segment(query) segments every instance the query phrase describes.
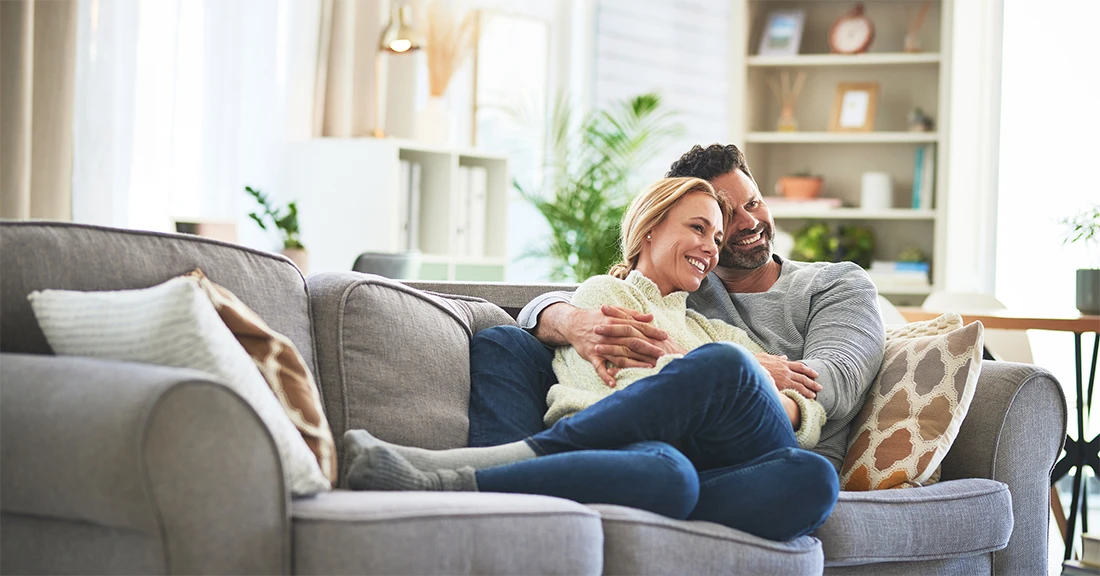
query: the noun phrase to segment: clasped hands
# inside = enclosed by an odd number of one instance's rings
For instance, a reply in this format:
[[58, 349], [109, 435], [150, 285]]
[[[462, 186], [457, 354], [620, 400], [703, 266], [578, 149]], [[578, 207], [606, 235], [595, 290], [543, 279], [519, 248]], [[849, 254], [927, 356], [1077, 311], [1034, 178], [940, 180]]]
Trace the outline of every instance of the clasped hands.
[[[615, 387], [615, 375], [621, 368], [642, 367], [655, 367], [658, 357], [668, 354], [683, 354], [687, 352], [670, 339], [667, 333], [651, 324], [653, 318], [652, 314], [642, 314], [626, 308], [604, 305], [599, 309], [585, 310], [576, 308], [571, 311], [568, 323], [568, 340], [580, 355], [592, 364], [601, 379], [610, 387]], [[792, 389], [812, 400], [823, 387], [816, 381], [818, 373], [802, 362], [789, 360], [786, 356], [760, 353], [755, 356], [772, 380], [777, 390]]]

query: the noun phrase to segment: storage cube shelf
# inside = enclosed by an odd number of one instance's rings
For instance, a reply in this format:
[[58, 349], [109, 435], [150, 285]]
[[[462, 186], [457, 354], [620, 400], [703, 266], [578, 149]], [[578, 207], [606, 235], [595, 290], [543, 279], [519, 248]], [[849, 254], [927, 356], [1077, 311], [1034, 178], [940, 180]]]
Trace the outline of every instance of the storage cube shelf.
[[[863, 13], [874, 22], [875, 38], [867, 53], [853, 55], [831, 54], [827, 34], [835, 21], [853, 8], [856, 2], [800, 0], [778, 2], [769, 0], [737, 0], [735, 7], [744, 15], [740, 38], [736, 40], [744, 51], [738, 61], [744, 114], [733, 137], [744, 144], [753, 173], [766, 200], [775, 195], [778, 178], [805, 171], [824, 178], [822, 197], [840, 198], [844, 208], [824, 209], [784, 205], [771, 210], [778, 227], [793, 235], [813, 221], [825, 221], [834, 226], [849, 224], [870, 227], [876, 238], [874, 260], [893, 261], [907, 248], [917, 248], [931, 258], [931, 284], [926, 288], [899, 287], [880, 282], [879, 291], [897, 304], [919, 303], [927, 292], [941, 285], [945, 229], [946, 137], [949, 125], [948, 95], [952, 0], [933, 0], [919, 35], [922, 52], [904, 53], [903, 48], [910, 19], [925, 1], [921, 0], [865, 0]], [[838, 83], [877, 83], [879, 87], [874, 126], [871, 132], [829, 132]], [[786, 56], [757, 55], [769, 12], [800, 9], [805, 15], [799, 54]], [[807, 75], [794, 109], [799, 131], [783, 132], [775, 130], [782, 106], [767, 84], [769, 78], [778, 79], [783, 72]], [[892, 182], [892, 209], [861, 209], [861, 177], [864, 172], [887, 172]], [[930, 206], [912, 207], [918, 148], [933, 154], [935, 170]], [[933, 132], [909, 132], [908, 112], [918, 106], [936, 121]]]
[[[506, 263], [508, 167], [507, 158], [473, 151], [432, 147], [408, 140], [361, 138], [320, 138], [287, 145], [284, 166], [284, 187], [278, 197], [299, 202], [302, 241], [310, 253], [310, 272], [350, 271], [357, 255], [364, 252], [394, 253], [409, 250], [405, 221], [414, 220], [415, 247], [421, 252], [420, 280], [503, 280]], [[467, 168], [484, 169], [484, 215], [459, 222], [459, 214], [469, 214], [459, 203], [470, 199], [463, 195]], [[409, 177], [402, 174], [403, 161], [418, 165], [419, 197], [415, 206], [408, 206]], [[477, 233], [468, 237], [466, 228], [472, 220], [479, 227]]]

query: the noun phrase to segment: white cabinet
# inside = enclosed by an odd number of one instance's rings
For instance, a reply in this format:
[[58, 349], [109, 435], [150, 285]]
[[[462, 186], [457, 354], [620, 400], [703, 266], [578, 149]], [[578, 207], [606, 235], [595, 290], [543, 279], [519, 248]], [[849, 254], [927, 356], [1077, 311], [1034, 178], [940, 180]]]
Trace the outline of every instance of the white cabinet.
[[[407, 213], [415, 215], [416, 243], [421, 255], [420, 280], [503, 280], [507, 254], [507, 194], [510, 181], [506, 157], [465, 150], [443, 149], [399, 139], [347, 138], [322, 138], [288, 144], [284, 157], [284, 179], [279, 198], [298, 201], [302, 240], [310, 254], [310, 272], [350, 271], [357, 256], [364, 252], [396, 253], [407, 249], [403, 219]], [[470, 215], [468, 168], [481, 169], [484, 197], [478, 204], [485, 212]], [[417, 205], [408, 209], [407, 175], [402, 174], [403, 161], [419, 166], [419, 196]], [[468, 230], [471, 222], [478, 230]]]
[[[874, 23], [875, 37], [868, 53], [855, 55], [830, 54], [828, 34], [833, 23], [854, 6], [855, 2], [803, 0], [776, 2], [765, 0], [738, 0], [735, 13], [741, 16], [736, 45], [742, 47], [733, 73], [743, 115], [734, 121], [734, 140], [742, 142], [763, 195], [773, 195], [778, 178], [805, 171], [824, 177], [823, 197], [840, 198], [843, 208], [809, 209], [778, 207], [772, 211], [778, 227], [794, 235], [811, 221], [868, 226], [876, 237], [874, 260], [896, 261], [902, 249], [919, 248], [931, 261], [931, 285], [924, 288], [903, 288], [880, 285], [880, 292], [897, 303], [918, 304], [931, 288], [941, 286], [944, 267], [945, 203], [947, 128], [950, 120], [947, 102], [950, 62], [951, 0], [933, 0], [920, 33], [922, 52], [902, 52], [908, 23], [925, 1], [921, 0], [884, 0], [864, 2], [865, 13]], [[879, 84], [874, 131], [858, 133], [828, 131], [838, 83], [872, 83]], [[761, 56], [756, 54], [769, 12], [780, 10], [803, 10], [806, 16], [799, 55]], [[776, 131], [781, 106], [767, 84], [770, 79], [778, 79], [785, 70], [792, 77], [803, 71], [807, 78], [794, 110], [799, 132]], [[934, 151], [936, 159], [932, 207], [911, 208], [916, 150], [921, 147]], [[892, 181], [893, 201], [891, 210], [865, 210], [860, 207], [861, 177], [864, 172], [888, 172]], [[936, 121], [932, 132], [908, 132], [908, 112], [918, 106]]]

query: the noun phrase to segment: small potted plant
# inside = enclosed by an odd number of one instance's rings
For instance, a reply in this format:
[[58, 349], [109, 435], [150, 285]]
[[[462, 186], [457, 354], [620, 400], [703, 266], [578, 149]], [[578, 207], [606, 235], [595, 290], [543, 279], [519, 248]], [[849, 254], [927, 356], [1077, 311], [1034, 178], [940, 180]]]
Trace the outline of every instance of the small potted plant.
[[1076, 271], [1076, 307], [1083, 314], [1100, 314], [1100, 205], [1093, 205], [1092, 207], [1083, 209], [1072, 216], [1061, 219], [1060, 223], [1066, 228], [1064, 244], [1083, 243], [1093, 268], [1081, 268]]
[[788, 176], [781, 177], [776, 184], [776, 194], [791, 199], [799, 200], [812, 199], [817, 197], [820, 193], [823, 186], [823, 177], [812, 175], [807, 171], [802, 172], [797, 172]]
[[283, 248], [281, 252], [296, 264], [303, 274], [307, 273], [308, 265], [308, 254], [299, 237], [298, 211], [296, 202], [289, 202], [284, 209], [274, 206], [266, 195], [261, 190], [246, 186], [245, 190], [248, 195], [255, 199], [262, 209], [259, 213], [253, 212], [248, 216], [253, 220], [264, 230], [268, 230], [267, 220], [276, 229], [281, 237]]

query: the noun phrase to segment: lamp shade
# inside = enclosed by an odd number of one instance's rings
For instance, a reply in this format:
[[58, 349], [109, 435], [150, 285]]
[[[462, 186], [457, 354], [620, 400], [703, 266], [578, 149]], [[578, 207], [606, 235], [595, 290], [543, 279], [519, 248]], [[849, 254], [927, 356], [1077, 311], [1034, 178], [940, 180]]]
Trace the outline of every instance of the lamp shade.
[[379, 50], [394, 53], [403, 53], [419, 49], [423, 44], [417, 31], [411, 24], [411, 5], [404, 4], [394, 7], [390, 20], [380, 36]]

